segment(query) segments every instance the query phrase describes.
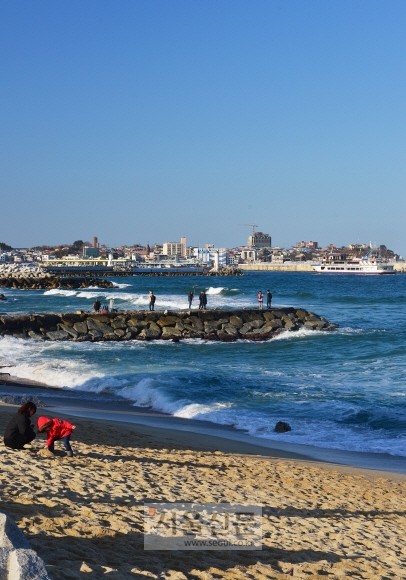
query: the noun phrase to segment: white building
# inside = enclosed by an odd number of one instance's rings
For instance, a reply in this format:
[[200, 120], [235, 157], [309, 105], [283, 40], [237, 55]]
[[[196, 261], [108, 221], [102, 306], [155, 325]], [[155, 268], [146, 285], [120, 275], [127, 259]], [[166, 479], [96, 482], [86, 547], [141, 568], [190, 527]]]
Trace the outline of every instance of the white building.
[[202, 248], [194, 248], [193, 253], [199, 262], [205, 265], [209, 265], [213, 264], [215, 267], [218, 263], [218, 267], [226, 267], [228, 264], [228, 260], [229, 252], [224, 248], [215, 248], [212, 246]]
[[241, 259], [249, 262], [256, 261], [257, 259], [257, 253], [256, 249], [252, 248], [246, 248], [241, 251]]

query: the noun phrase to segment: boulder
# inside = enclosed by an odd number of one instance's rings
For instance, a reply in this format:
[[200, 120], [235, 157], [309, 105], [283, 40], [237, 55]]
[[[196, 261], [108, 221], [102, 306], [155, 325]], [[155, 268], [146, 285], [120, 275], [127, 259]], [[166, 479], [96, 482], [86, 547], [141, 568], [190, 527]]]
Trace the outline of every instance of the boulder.
[[123, 316], [119, 316], [111, 320], [111, 327], [114, 329], [125, 329], [127, 326], [127, 322], [125, 317]]
[[47, 332], [46, 335], [50, 340], [55, 341], [60, 341], [69, 340], [71, 337], [68, 333], [63, 330], [59, 330], [55, 331]]
[[108, 315], [104, 315], [93, 313], [95, 314], [89, 315], [88, 319], [88, 323], [91, 319], [100, 323], [107, 323], [110, 321], [110, 317], [106, 316]]
[[240, 329], [243, 325], [244, 324], [242, 319], [238, 316], [230, 316], [230, 318], [229, 323], [238, 329]]
[[42, 340], [44, 339], [43, 335], [32, 330], [28, 331], [28, 336], [35, 339]]
[[69, 326], [63, 325], [65, 324], [60, 324], [59, 326], [60, 330], [62, 330], [67, 333], [74, 338], [77, 338], [79, 333], [75, 330]]
[[74, 342], [80, 342], [89, 341], [93, 338], [88, 334], [80, 334], [77, 339], [73, 339], [76, 341]]
[[88, 330], [86, 322], [76, 322], [73, 326], [74, 330], [79, 333], [82, 334], [86, 334]]
[[248, 312], [242, 311], [241, 316], [244, 322], [259, 321], [263, 322], [264, 320], [261, 313], [257, 312]]
[[275, 318], [274, 313], [269, 311], [264, 311], [263, 314], [264, 319], [267, 321], [274, 320]]
[[211, 325], [210, 323], [206, 322], [205, 322], [204, 326], [204, 330], [205, 334], [211, 334], [216, 332], [217, 328]]
[[239, 330], [240, 334], [243, 335], [244, 335], [250, 332], [253, 327], [251, 322], [246, 322]]
[[220, 332], [224, 332], [227, 334], [235, 336], [238, 336], [238, 329], [234, 326], [231, 324], [225, 324], [224, 326], [223, 324], [222, 331]]
[[296, 329], [297, 327], [296, 323], [293, 321], [289, 319], [285, 319], [284, 324], [284, 328], [287, 330], [292, 331]]
[[204, 327], [202, 321], [198, 318], [194, 316], [187, 317], [189, 318], [184, 319], [184, 323], [191, 326], [195, 329], [199, 331], [203, 331]]
[[262, 328], [275, 329], [280, 328], [284, 327], [283, 326], [281, 319], [274, 319], [272, 320], [268, 320], [264, 325]]
[[162, 330], [162, 338], [169, 338], [180, 337], [183, 335], [182, 334], [181, 330], [177, 329], [177, 328], [165, 326]]
[[180, 323], [181, 323], [181, 319], [178, 317], [169, 315], [158, 319], [156, 324], [163, 328], [163, 327], [170, 326], [175, 326], [175, 324]]
[[97, 330], [102, 333], [112, 333], [112, 329], [110, 325], [98, 321], [92, 318], [88, 318], [87, 322], [88, 330]]
[[95, 339], [99, 338], [103, 338], [103, 333], [100, 331], [96, 329], [91, 329], [90, 331], [89, 329], [89, 334]]
[[291, 426], [286, 422], [282, 421], [279, 421], [276, 425], [274, 429], [274, 432], [279, 433], [285, 433], [292, 430]]
[[137, 338], [140, 339], [147, 340], [160, 338], [161, 333], [160, 329], [159, 331], [148, 328], [149, 329], [144, 328], [138, 335]]

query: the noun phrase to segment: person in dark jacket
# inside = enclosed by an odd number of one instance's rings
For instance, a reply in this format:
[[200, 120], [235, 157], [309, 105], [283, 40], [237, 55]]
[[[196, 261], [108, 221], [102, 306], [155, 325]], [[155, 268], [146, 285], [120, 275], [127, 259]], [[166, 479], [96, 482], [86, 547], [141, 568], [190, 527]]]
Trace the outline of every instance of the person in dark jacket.
[[207, 296], [205, 291], [203, 290], [202, 290], [199, 296], [199, 309], [201, 309], [205, 310], [206, 309], [207, 301]]
[[4, 442], [5, 446], [14, 449], [23, 449], [25, 444], [29, 443], [35, 439], [36, 435], [30, 420], [31, 416], [35, 414], [37, 408], [34, 402], [27, 402], [19, 408], [17, 413], [12, 417], [7, 426], [4, 436]]
[[193, 300], [194, 298], [194, 292], [192, 289], [190, 292], [189, 290], [188, 297], [189, 309], [191, 309]]
[[269, 289], [268, 289], [266, 293], [267, 299], [267, 308], [270, 309], [271, 307], [272, 298], [272, 294]]

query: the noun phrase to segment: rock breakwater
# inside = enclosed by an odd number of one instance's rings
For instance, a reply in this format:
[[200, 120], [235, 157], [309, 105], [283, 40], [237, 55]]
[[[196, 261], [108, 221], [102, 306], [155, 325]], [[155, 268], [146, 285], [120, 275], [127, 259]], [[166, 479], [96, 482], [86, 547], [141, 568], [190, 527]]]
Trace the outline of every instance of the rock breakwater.
[[94, 287], [105, 288], [111, 288], [115, 287], [113, 283], [104, 279], [89, 277], [73, 277], [75, 278], [56, 277], [45, 274], [46, 275], [26, 276], [13, 277], [15, 276], [0, 277], [0, 287], [19, 289], [54, 289], [59, 288], [70, 289]]
[[282, 332], [293, 332], [304, 328], [312, 330], [331, 331], [338, 326], [307, 310], [291, 308], [281, 308], [262, 311], [252, 309], [232, 310], [211, 310], [155, 311], [121, 311], [102, 314], [84, 312], [52, 314], [48, 313], [32, 314], [0, 315], [0, 336], [13, 336], [17, 338], [29, 338], [39, 340], [64, 341], [93, 341], [148, 340], [160, 339], [178, 341], [184, 339], [198, 338], [228, 342], [243, 339], [258, 341], [267, 340]]

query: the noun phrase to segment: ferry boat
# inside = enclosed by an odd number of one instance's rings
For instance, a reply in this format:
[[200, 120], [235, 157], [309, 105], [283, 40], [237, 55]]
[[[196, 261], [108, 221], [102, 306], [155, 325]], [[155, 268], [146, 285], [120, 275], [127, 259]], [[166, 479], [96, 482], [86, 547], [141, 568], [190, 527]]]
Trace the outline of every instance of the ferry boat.
[[377, 255], [376, 251], [372, 250], [361, 258], [355, 258], [348, 260], [346, 254], [332, 253], [324, 256], [321, 262], [316, 264], [312, 264], [313, 269], [318, 273], [329, 274], [341, 274], [372, 275], [393, 274], [397, 273], [393, 266], [386, 260]]

